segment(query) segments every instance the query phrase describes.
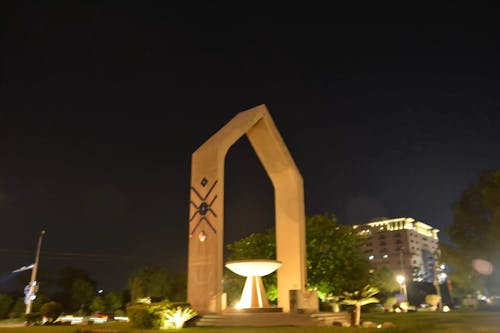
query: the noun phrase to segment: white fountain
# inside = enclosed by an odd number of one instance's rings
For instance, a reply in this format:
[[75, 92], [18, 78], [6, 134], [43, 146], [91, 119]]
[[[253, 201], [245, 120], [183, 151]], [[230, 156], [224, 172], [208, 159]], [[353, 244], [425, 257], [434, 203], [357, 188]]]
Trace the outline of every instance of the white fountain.
[[281, 262], [276, 260], [258, 259], [254, 259], [250, 260], [236, 260], [227, 262], [225, 266], [233, 272], [241, 276], [245, 276], [246, 280], [244, 288], [237, 308], [242, 310], [247, 309], [261, 309], [270, 308], [265, 292], [261, 277], [272, 273], [278, 269], [281, 265]]

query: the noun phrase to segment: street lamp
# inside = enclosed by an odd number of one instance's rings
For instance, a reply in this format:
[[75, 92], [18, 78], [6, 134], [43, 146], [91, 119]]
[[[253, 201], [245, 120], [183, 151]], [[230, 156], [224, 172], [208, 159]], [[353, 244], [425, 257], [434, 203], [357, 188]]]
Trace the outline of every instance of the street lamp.
[[33, 301], [36, 297], [36, 293], [38, 288], [36, 279], [38, 267], [40, 252], [43, 237], [46, 232], [45, 230], [42, 230], [39, 237], [37, 247], [35, 258], [35, 261], [32, 268], [31, 279], [29, 285], [25, 289], [25, 299], [26, 309], [25, 313], [28, 314], [31, 312], [32, 304]]
[[400, 255], [400, 266], [401, 274], [396, 277], [397, 282], [400, 284], [401, 292], [402, 293], [404, 297], [404, 301], [407, 301], [407, 293], [405, 280], [403, 258], [403, 249], [401, 248], [399, 249]]
[[405, 279], [404, 275], [400, 274], [396, 276], [396, 279], [400, 286], [400, 291], [402, 295], [403, 293], [404, 299], [405, 302], [407, 299], [407, 295]]
[[439, 303], [437, 304], [437, 308], [439, 311], [442, 307], [442, 297], [440, 284], [438, 272], [442, 270], [440, 268], [438, 265], [438, 258], [440, 257], [440, 253], [439, 249], [437, 250], [436, 250], [434, 254], [433, 273], [433, 284], [439, 297]]

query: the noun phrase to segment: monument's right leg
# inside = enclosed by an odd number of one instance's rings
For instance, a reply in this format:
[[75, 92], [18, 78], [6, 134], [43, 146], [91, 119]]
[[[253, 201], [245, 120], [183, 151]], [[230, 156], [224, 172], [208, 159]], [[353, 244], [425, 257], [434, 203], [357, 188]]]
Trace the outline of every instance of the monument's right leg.
[[290, 290], [305, 290], [306, 278], [305, 225], [305, 220], [303, 190], [302, 178], [292, 167], [279, 173], [271, 176], [275, 190], [276, 233], [277, 260], [282, 262], [282, 266], [278, 270], [277, 274], [278, 302], [278, 306], [282, 308], [284, 312], [290, 312]]

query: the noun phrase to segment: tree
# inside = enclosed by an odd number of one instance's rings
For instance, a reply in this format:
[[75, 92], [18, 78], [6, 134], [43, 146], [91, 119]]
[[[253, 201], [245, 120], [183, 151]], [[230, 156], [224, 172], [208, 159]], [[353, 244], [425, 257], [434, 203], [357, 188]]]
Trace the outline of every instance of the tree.
[[377, 303], [380, 301], [374, 297], [379, 291], [378, 289], [369, 285], [365, 285], [361, 290], [350, 292], [343, 292], [341, 304], [352, 305], [354, 306], [353, 319], [353, 325], [357, 327], [360, 325], [361, 307], [364, 305], [373, 303]]
[[470, 293], [476, 288], [486, 287], [492, 292], [500, 292], [499, 278], [495, 272], [490, 275], [480, 274], [471, 267], [472, 260], [479, 258], [487, 260], [495, 266], [499, 267], [500, 261], [496, 255], [500, 250], [500, 242], [496, 241], [500, 238], [500, 170], [490, 170], [482, 173], [479, 177], [477, 183], [471, 185], [464, 191], [459, 199], [452, 205], [453, 221], [447, 230], [452, 243], [449, 247], [445, 247], [443, 253], [443, 259], [453, 267], [450, 276], [454, 292], [459, 291]]
[[97, 295], [95, 296], [94, 296], [90, 304], [89, 309], [93, 312], [106, 312], [106, 307], [104, 299], [102, 296]]
[[187, 276], [186, 272], [180, 272], [182, 273], [177, 273], [172, 276], [171, 281], [171, 289], [169, 295], [169, 299], [172, 301], [182, 301], [186, 300], [187, 294]]
[[[57, 285], [59, 289], [54, 297], [54, 299], [62, 304], [65, 311], [75, 311], [75, 305], [72, 300], [73, 298], [73, 286], [75, 281], [80, 280], [89, 282], [93, 286], [93, 290], [95, 290], [95, 282], [89, 277], [88, 273], [78, 268], [72, 267], [64, 267], [59, 270], [57, 280]], [[76, 310], [79, 306], [81, 305], [77, 305]]]
[[442, 259], [450, 268], [448, 273], [450, 281], [452, 282], [452, 288], [451, 290], [454, 297], [459, 298], [463, 298], [469, 295], [473, 295], [476, 291], [484, 289], [486, 282], [486, 278], [477, 272], [470, 266], [473, 259], [473, 255], [460, 251], [452, 245], [444, 244], [440, 244], [440, 247], [442, 255]]
[[167, 269], [159, 267], [147, 267], [136, 270], [130, 277], [128, 284], [132, 301], [135, 302], [137, 299], [145, 297], [153, 297], [163, 299], [168, 299], [172, 290], [172, 280]]
[[79, 308], [82, 310], [84, 310], [85, 305], [89, 305], [93, 298], [95, 294], [95, 289], [93, 285], [89, 281], [83, 280], [77, 280], [73, 282], [71, 299], [73, 308], [75, 310]]
[[318, 291], [318, 296], [323, 299], [330, 296], [337, 296], [346, 291], [357, 291], [369, 282], [370, 263], [363, 256], [360, 250], [363, 240], [352, 226], [340, 225], [334, 215], [323, 214], [310, 217], [306, 220], [307, 239], [306, 237], [308, 280], [308, 287]]
[[240, 240], [234, 242], [226, 246], [229, 251], [228, 260], [260, 259], [274, 259], [276, 256], [275, 228], [271, 228], [262, 233], [254, 233]]
[[[312, 216], [306, 219], [306, 239], [308, 287], [317, 290], [318, 294], [323, 300], [328, 297], [340, 295], [344, 291], [353, 291], [358, 290], [368, 283], [370, 277], [369, 272], [370, 268], [369, 263], [363, 256], [360, 250], [363, 240], [351, 226], [340, 225], [334, 215], [329, 216], [325, 214]], [[276, 259], [275, 230], [271, 228], [264, 233], [255, 233], [231, 244], [227, 245], [229, 251], [228, 260], [255, 259]], [[243, 280], [226, 272], [224, 286], [227, 293], [241, 292]], [[275, 299], [276, 281], [276, 276], [274, 273], [263, 278], [269, 300]], [[236, 285], [235, 281], [239, 281], [240, 285]]]
[[123, 298], [122, 294], [114, 292], [110, 292], [106, 294], [105, 295], [104, 297], [105, 311], [112, 313], [116, 313], [115, 312], [123, 307]]
[[[228, 261], [234, 260], [255, 259], [276, 259], [275, 228], [271, 228], [262, 233], [254, 233], [240, 240], [234, 242], [226, 246], [229, 251], [227, 258]], [[237, 300], [241, 294], [245, 280], [245, 278], [225, 269], [224, 276], [224, 289], [228, 296], [229, 305]], [[262, 278], [263, 283], [266, 290], [266, 295], [269, 300], [273, 301], [277, 299], [277, 280], [275, 272]]]
[[90, 310], [94, 312], [103, 312], [115, 314], [115, 312], [123, 307], [123, 298], [121, 294], [114, 292], [108, 292], [104, 296], [98, 295], [94, 296], [89, 307]]
[[394, 272], [386, 267], [387, 266], [383, 266], [376, 269], [374, 269], [372, 274], [370, 278], [371, 285], [375, 287], [382, 293], [387, 295], [391, 294], [395, 291], [397, 291], [400, 287], [396, 279]]
[[14, 301], [11, 295], [3, 294], [0, 293], [0, 318], [6, 318], [9, 313], [10, 312]]
[[26, 305], [24, 302], [24, 297], [21, 297], [17, 299], [13, 306], [11, 311], [15, 316], [17, 318], [24, 316], [26, 307]]
[[475, 254], [488, 255], [492, 255], [491, 250], [500, 248], [496, 241], [500, 235], [500, 170], [488, 171], [481, 174], [477, 183], [470, 186], [463, 192], [459, 200], [455, 202], [452, 207], [453, 215], [453, 222], [448, 229], [448, 233], [450, 238], [457, 247]]

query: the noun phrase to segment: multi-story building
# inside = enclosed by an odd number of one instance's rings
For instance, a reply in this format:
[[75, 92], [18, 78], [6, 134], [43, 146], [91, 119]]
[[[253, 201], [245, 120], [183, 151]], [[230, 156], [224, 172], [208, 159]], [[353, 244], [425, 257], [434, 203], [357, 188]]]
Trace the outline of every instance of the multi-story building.
[[371, 222], [354, 226], [366, 239], [363, 250], [368, 259], [371, 260], [376, 267], [385, 266], [393, 271], [396, 275], [403, 274], [407, 281], [419, 281], [432, 282], [434, 278], [436, 260], [438, 255], [438, 234], [439, 230], [413, 218], [401, 217], [403, 218], [385, 219]]

